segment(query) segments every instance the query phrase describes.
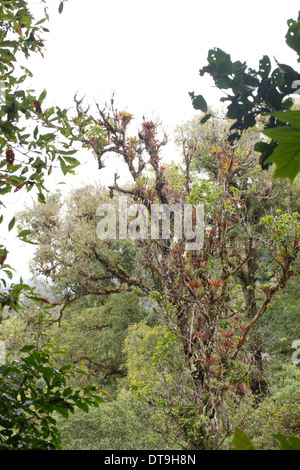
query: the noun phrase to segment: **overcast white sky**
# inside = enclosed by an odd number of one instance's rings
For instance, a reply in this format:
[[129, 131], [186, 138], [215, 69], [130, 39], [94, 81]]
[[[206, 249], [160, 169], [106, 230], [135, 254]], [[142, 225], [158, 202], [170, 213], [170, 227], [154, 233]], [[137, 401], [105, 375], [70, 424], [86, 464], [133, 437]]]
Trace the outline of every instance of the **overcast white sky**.
[[[259, 61], [264, 54], [297, 68], [296, 54], [285, 45], [288, 18], [297, 18], [300, 5], [298, 0], [279, 1], [253, 0], [244, 3], [239, 0], [211, 0], [210, 2], [197, 0], [67, 0], [62, 16], [57, 11], [59, 0], [49, 0], [51, 22], [45, 25], [51, 33], [45, 33], [46, 41], [45, 57], [32, 57], [26, 65], [34, 73], [33, 84], [36, 90], [48, 89], [47, 106], [71, 107], [73, 103], [73, 97], [76, 92], [86, 96], [87, 101], [92, 103], [94, 99], [101, 104], [110, 100], [111, 94], [115, 92], [115, 104], [118, 109], [126, 109], [136, 117], [137, 125], [143, 114], [150, 118], [159, 117], [172, 138], [172, 128], [195, 115], [188, 92], [192, 91], [203, 94], [209, 104], [218, 105], [220, 96], [209, 77], [201, 78], [198, 70], [206, 64], [208, 50], [216, 46], [231, 54], [233, 60], [247, 61], [248, 65], [257, 68]], [[95, 181], [107, 183], [107, 173], [98, 174], [96, 162], [92, 160], [77, 171], [77, 176], [72, 178], [72, 185], [84, 184]], [[26, 250], [22, 247], [23, 263], [20, 263], [20, 247], [11, 247], [11, 263], [20, 267], [21, 273], [25, 272]], [[23, 205], [24, 195], [18, 194], [11, 206], [11, 213]], [[37, 9], [39, 0], [29, 0], [29, 4]], [[170, 144], [167, 154], [172, 157], [175, 148]], [[83, 162], [87, 159], [86, 154], [82, 154]], [[1, 234], [0, 243], [5, 235]]]
[[199, 77], [198, 70], [206, 64], [207, 53], [210, 48], [219, 47], [231, 54], [233, 59], [246, 60], [250, 66], [257, 67], [264, 53], [272, 58], [274, 54], [279, 62], [290, 63], [295, 60], [295, 54], [284, 44], [288, 18], [297, 18], [300, 5], [297, 0], [279, 1], [254, 0], [246, 3], [239, 0], [213, 0], [206, 2], [199, 0], [70, 0], [66, 2], [63, 15], [56, 13], [56, 1], [51, 0], [54, 12], [49, 28], [46, 57], [33, 68], [39, 86], [45, 86], [54, 103], [72, 104], [73, 93], [79, 90], [91, 99], [102, 100], [109, 99], [112, 91], [116, 91], [116, 103], [120, 103], [120, 107], [127, 107], [134, 114], [158, 114], [168, 127], [172, 127], [193, 113], [188, 92], [194, 90], [202, 92], [211, 102], [219, 98], [210, 81]]

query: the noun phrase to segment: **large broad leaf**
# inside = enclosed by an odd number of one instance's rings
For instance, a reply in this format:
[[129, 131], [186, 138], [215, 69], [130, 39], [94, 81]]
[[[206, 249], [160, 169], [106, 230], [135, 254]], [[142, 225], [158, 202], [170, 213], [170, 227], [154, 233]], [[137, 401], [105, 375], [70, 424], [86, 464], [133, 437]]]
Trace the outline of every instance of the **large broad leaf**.
[[287, 123], [296, 128], [300, 129], [300, 111], [296, 110], [290, 110], [286, 111], [281, 111], [272, 113], [272, 115], [282, 122]]
[[241, 430], [236, 428], [233, 440], [233, 444], [231, 450], [255, 450], [255, 448], [252, 443], [249, 437]]
[[300, 450], [300, 440], [298, 437], [294, 436], [288, 436], [280, 434], [275, 434], [277, 435], [274, 435], [275, 440], [280, 450]]
[[192, 104], [195, 110], [200, 110], [206, 113], [207, 111], [207, 104], [203, 96], [201, 95], [199, 95], [195, 96], [193, 92], [190, 92], [189, 94], [192, 100]]
[[271, 63], [270, 58], [266, 55], [264, 55], [262, 59], [259, 62], [259, 66], [260, 66], [258, 74], [263, 78], [268, 78], [269, 74], [271, 70]]
[[298, 62], [300, 62], [300, 23], [299, 18], [297, 22], [291, 19], [288, 22], [289, 29], [286, 35], [286, 41], [287, 45], [296, 51], [299, 57]]
[[280, 126], [270, 129], [265, 129], [263, 132], [265, 135], [278, 142], [279, 144], [271, 155], [267, 160], [267, 163], [275, 163], [277, 168], [274, 173], [274, 178], [289, 178], [293, 182], [295, 178], [300, 171], [300, 111], [292, 111], [291, 110], [284, 112], [272, 113], [280, 121], [290, 125]]

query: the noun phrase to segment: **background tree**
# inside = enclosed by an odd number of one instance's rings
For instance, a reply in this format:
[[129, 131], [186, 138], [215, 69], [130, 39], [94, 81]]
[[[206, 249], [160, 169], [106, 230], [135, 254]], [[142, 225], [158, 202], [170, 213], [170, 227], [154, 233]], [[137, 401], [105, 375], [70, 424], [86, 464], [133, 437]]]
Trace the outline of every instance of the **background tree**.
[[53, 288], [57, 300], [64, 302], [63, 309], [72, 302], [89, 295], [108, 295], [119, 292], [132, 290], [140, 285], [140, 281], [132, 276], [136, 265], [135, 260], [137, 250], [132, 240], [99, 240], [97, 233], [97, 224], [101, 218], [97, 214], [98, 205], [107, 203], [110, 199], [107, 193], [101, 188], [90, 186], [73, 190], [65, 201], [57, 194], [50, 195], [46, 204], [41, 205], [37, 203], [27, 208], [19, 214], [20, 228], [31, 232], [30, 241], [38, 245], [32, 261], [35, 274], [50, 280], [53, 284]]
[[121, 396], [117, 399], [112, 401], [107, 400], [97, 408], [91, 409], [89, 413], [85, 413], [81, 410], [77, 410], [69, 420], [64, 420], [59, 417], [58, 423], [63, 439], [63, 450], [97, 450], [104, 451], [108, 450], [113, 451], [123, 450], [132, 452], [146, 450], [166, 450], [179, 449], [171, 444], [165, 442], [164, 438], [158, 434], [149, 427], [148, 416], [148, 411], [143, 402], [137, 401], [135, 397], [131, 395]]
[[68, 353], [64, 358], [74, 364], [85, 362], [89, 375], [84, 380], [91, 380], [115, 394], [115, 381], [126, 374], [124, 355], [122, 349], [129, 325], [145, 320], [151, 324], [156, 321], [144, 293], [138, 287], [140, 282], [131, 277], [138, 270], [137, 249], [132, 240], [100, 240], [97, 236], [97, 224], [99, 220], [97, 209], [100, 203], [107, 203], [107, 196], [102, 188], [88, 186], [72, 191], [65, 199], [58, 193], [50, 194], [45, 204], [36, 203], [19, 213], [19, 223], [22, 228], [31, 232], [30, 240], [38, 244], [32, 260], [32, 272], [39, 279], [44, 279], [48, 284], [49, 293], [46, 299], [51, 299], [58, 306], [50, 310], [45, 320], [51, 328], [51, 335], [54, 335], [62, 346], [68, 343]]

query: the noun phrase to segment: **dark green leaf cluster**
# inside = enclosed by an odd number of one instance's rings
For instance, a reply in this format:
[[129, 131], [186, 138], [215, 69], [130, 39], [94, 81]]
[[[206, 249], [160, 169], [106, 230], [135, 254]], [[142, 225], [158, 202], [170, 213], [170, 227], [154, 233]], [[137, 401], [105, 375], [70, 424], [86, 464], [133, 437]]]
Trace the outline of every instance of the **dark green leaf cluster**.
[[[262, 141], [256, 144], [256, 150], [261, 153], [260, 163], [263, 169], [267, 168], [275, 162], [277, 166], [274, 177], [289, 178], [292, 182], [300, 170], [299, 128], [290, 122], [297, 120], [296, 111], [291, 110], [293, 103], [292, 95], [298, 94], [297, 87], [300, 82], [300, 73], [288, 65], [278, 63], [275, 57], [276, 67], [272, 72], [271, 59], [265, 54], [260, 61], [258, 71], [247, 66], [246, 62], [232, 61], [231, 56], [219, 48], [215, 48], [208, 51], [208, 64], [200, 70], [200, 77], [207, 73], [212, 77], [217, 87], [227, 95], [220, 100], [228, 103], [226, 117], [234, 120], [228, 140], [232, 143], [241, 137], [242, 132], [255, 126], [260, 116], [265, 116], [264, 133], [271, 138], [271, 142]], [[286, 36], [286, 42], [298, 55], [298, 63], [300, 59], [300, 20], [296, 21], [291, 19], [288, 22], [288, 30]], [[207, 113], [207, 103], [202, 95], [190, 94], [194, 108]], [[202, 120], [204, 124], [212, 115], [206, 114]], [[282, 113], [289, 111], [286, 115]]]
[[103, 400], [96, 387], [91, 385], [87, 386], [80, 391], [74, 389], [68, 385], [68, 378], [77, 373], [85, 373], [82, 369], [69, 365], [57, 368], [58, 355], [64, 351], [58, 351], [53, 340], [48, 340], [39, 347], [32, 345], [25, 346], [21, 350], [21, 359], [1, 365], [0, 384], [0, 449], [4, 450], [25, 449], [59, 449], [61, 440], [56, 424], [55, 412], [66, 418], [78, 408], [88, 413], [90, 406], [98, 406]]

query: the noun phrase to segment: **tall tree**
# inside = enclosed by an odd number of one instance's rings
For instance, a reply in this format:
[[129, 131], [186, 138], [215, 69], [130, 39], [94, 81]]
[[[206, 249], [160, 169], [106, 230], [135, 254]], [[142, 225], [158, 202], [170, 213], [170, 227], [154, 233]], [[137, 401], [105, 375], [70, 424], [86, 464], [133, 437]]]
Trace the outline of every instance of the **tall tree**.
[[[271, 175], [258, 171], [257, 155], [249, 149], [225, 151], [218, 146], [211, 148], [209, 166], [195, 150], [183, 164], [204, 169], [209, 177], [199, 172], [188, 174], [185, 165], [176, 187], [169, 177], [173, 172], [161, 161], [161, 151], [166, 142], [165, 135], [153, 121], [143, 121], [136, 136], [129, 135], [129, 124], [134, 119], [130, 113], [116, 110], [113, 102], [105, 109], [98, 107], [99, 115], [94, 117], [83, 111], [82, 104], [77, 100], [78, 120], [77, 139], [92, 150], [98, 159], [100, 169], [104, 164], [104, 156], [114, 153], [123, 159], [132, 177], [132, 183], [125, 187], [119, 184], [118, 174], [109, 188], [113, 203], [115, 195], [127, 195], [129, 206], [138, 202], [152, 216], [153, 204], [171, 206], [177, 203], [182, 208], [184, 203], [196, 206], [203, 202], [205, 209], [205, 228], [203, 247], [190, 250], [185, 247], [189, 237], [186, 233], [176, 241], [172, 236], [175, 229], [175, 219], [170, 219], [171, 237], [143, 237], [137, 228], [134, 239], [139, 252], [138, 261], [131, 272], [121, 266], [118, 259], [94, 245], [89, 254], [91, 263], [97, 260], [105, 271], [94, 279], [102, 282], [108, 277], [116, 282], [114, 290], [134, 287], [151, 296], [154, 310], [181, 342], [192, 385], [192, 414], [201, 420], [203, 416], [208, 424], [190, 435], [189, 447], [201, 449], [218, 447], [220, 436], [218, 430], [226, 428], [226, 432], [232, 432], [228, 411], [228, 397], [233, 396], [242, 402], [250, 392], [257, 396], [267, 392], [262, 375], [261, 346], [256, 334], [258, 322], [265, 313], [276, 293], [284, 287], [293, 273], [292, 268], [299, 252], [299, 215], [288, 201], [279, 212], [274, 211], [273, 205], [278, 189], [271, 181]], [[112, 246], [111, 240], [100, 240], [98, 246]], [[100, 287], [99, 294], [107, 293]], [[251, 390], [246, 389], [250, 379]], [[89, 272], [89, 281], [93, 280]]]

